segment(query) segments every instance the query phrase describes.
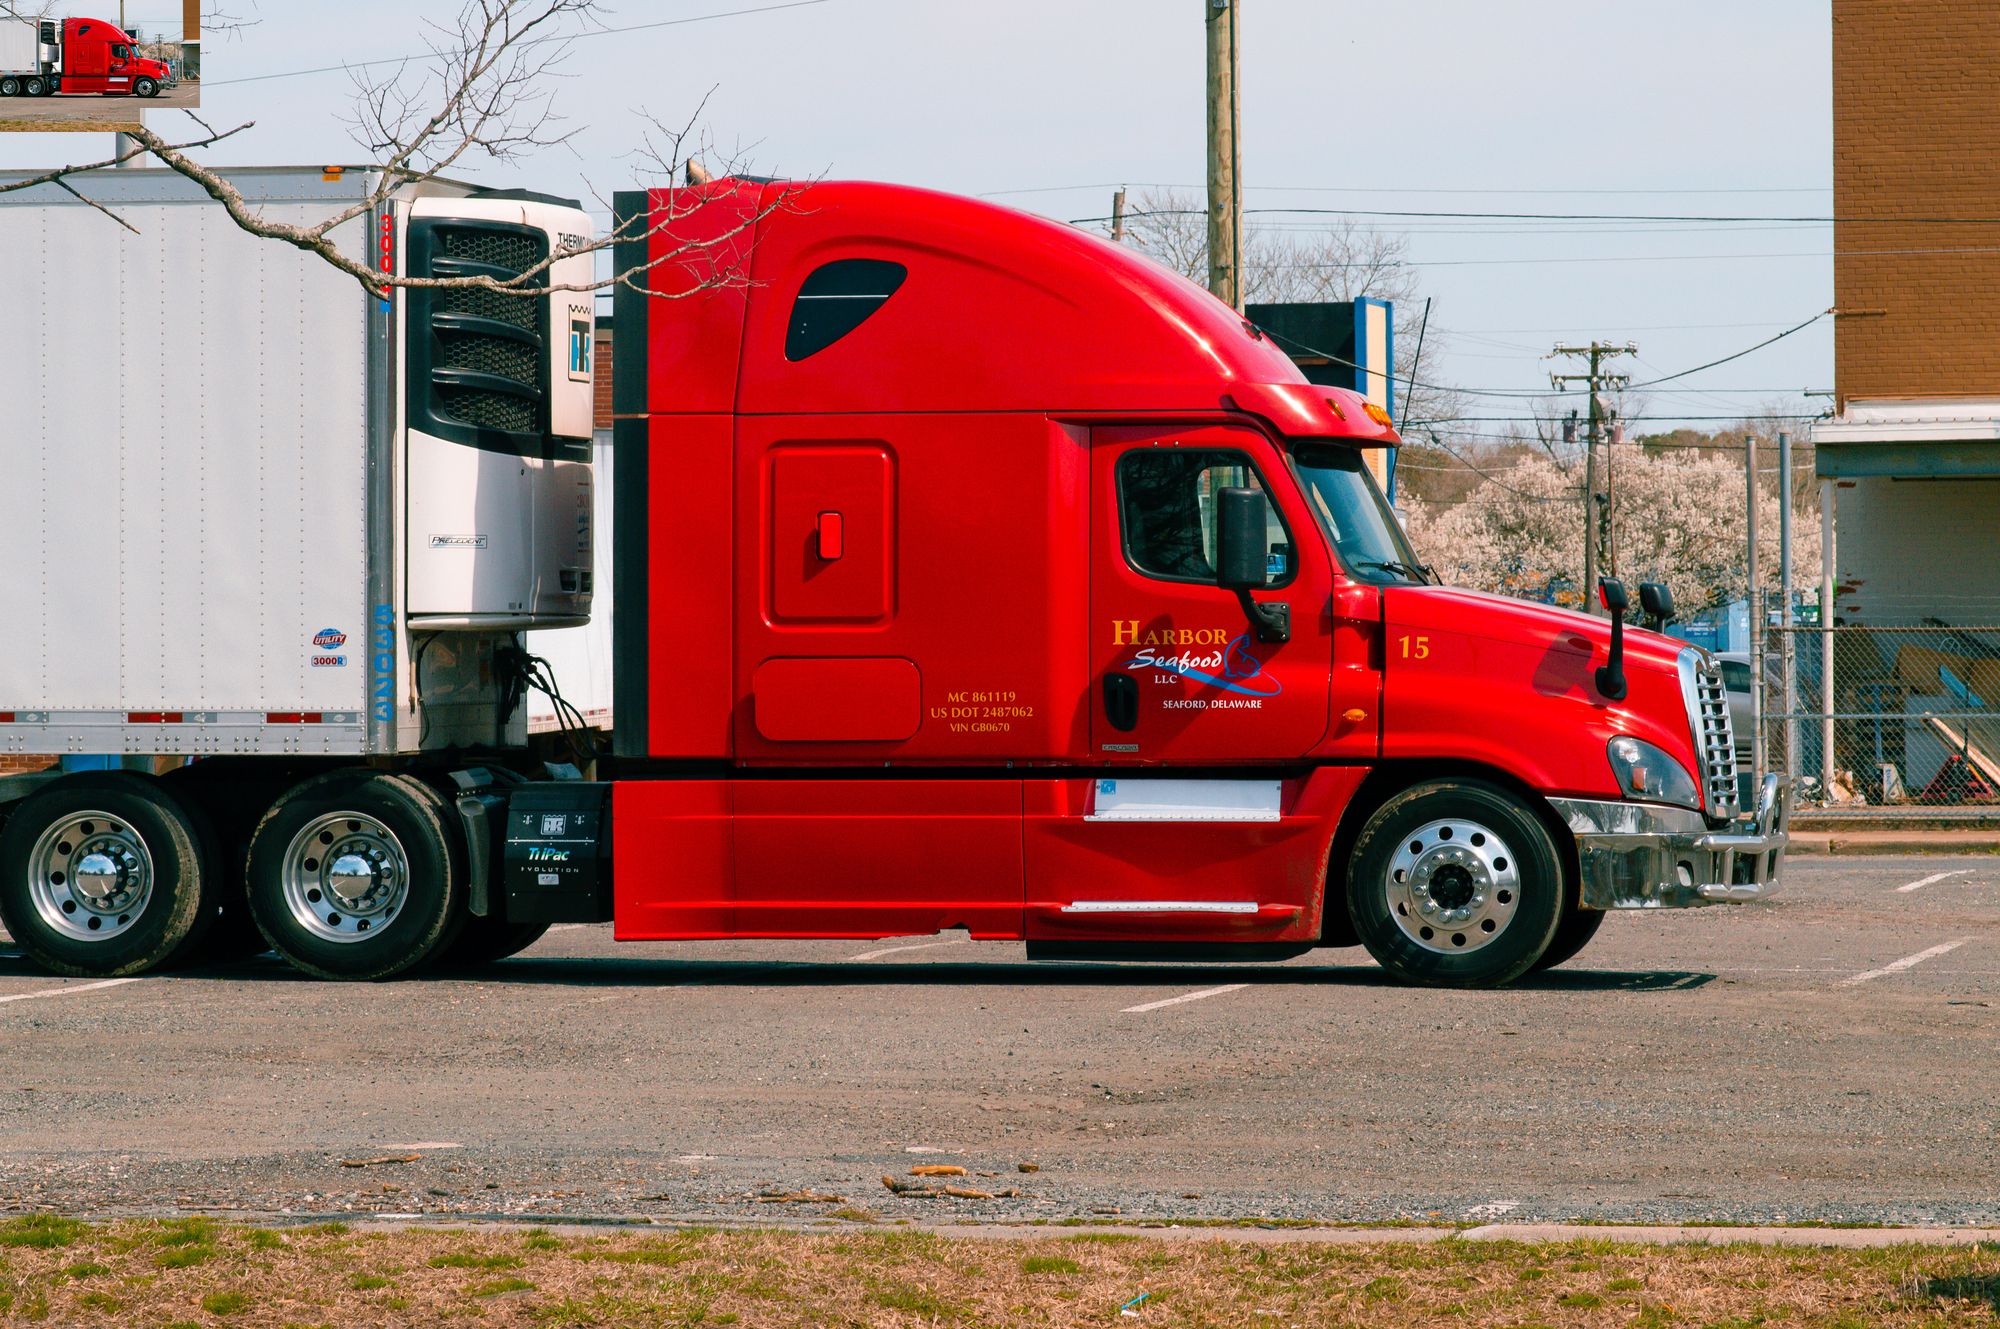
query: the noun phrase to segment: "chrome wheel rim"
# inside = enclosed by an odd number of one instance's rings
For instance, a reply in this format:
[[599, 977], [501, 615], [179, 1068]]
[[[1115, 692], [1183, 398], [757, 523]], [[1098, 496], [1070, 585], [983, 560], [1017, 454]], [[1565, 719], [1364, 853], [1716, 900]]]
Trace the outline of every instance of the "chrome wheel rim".
[[285, 904], [297, 924], [314, 938], [341, 943], [364, 941], [391, 922], [407, 899], [409, 876], [408, 859], [399, 840], [384, 823], [361, 812], [338, 812], [317, 817], [298, 832], [288, 846], [280, 871]]
[[1517, 856], [1492, 828], [1460, 817], [1433, 821], [1406, 835], [1390, 862], [1385, 887], [1390, 914], [1403, 934], [1423, 949], [1442, 954], [1470, 953], [1489, 945], [1503, 934], [1516, 913], [1521, 890]]
[[29, 893], [38, 917], [53, 930], [67, 938], [89, 942], [107, 941], [129, 931], [143, 914], [153, 895], [155, 872], [151, 854], [139, 832], [124, 819], [100, 811], [80, 811], [57, 820], [38, 839], [29, 856]]

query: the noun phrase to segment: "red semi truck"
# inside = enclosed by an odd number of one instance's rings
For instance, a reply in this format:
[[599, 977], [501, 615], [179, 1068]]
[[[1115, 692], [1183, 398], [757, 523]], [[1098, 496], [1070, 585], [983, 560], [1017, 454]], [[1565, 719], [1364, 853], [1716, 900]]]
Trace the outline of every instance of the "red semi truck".
[[0, 14], [0, 97], [26, 96], [128, 94], [151, 99], [172, 82], [167, 64], [139, 55], [136, 41], [115, 23], [93, 18], [38, 19]]
[[[1072, 228], [979, 202], [884, 184], [730, 181], [616, 197], [623, 283], [615, 295], [615, 750], [593, 780], [525, 781], [519, 754], [445, 748], [351, 760], [213, 755], [177, 773], [178, 824], [164, 795], [110, 818], [103, 776], [58, 778], [16, 805], [0, 839], [0, 913], [29, 954], [68, 973], [127, 973], [170, 957], [202, 911], [182, 903], [191, 877], [301, 968], [328, 977], [382, 977], [435, 961], [472, 929], [486, 957], [527, 945], [548, 923], [611, 921], [620, 939], [885, 937], [966, 928], [974, 938], [1025, 940], [1031, 957], [1275, 959], [1358, 943], [1399, 979], [1454, 987], [1503, 984], [1577, 953], [1608, 912], [1757, 899], [1777, 885], [1786, 838], [1787, 792], [1773, 776], [1740, 811], [1726, 698], [1714, 659], [1666, 636], [1574, 612], [1435, 585], [1375, 483], [1363, 452], [1398, 444], [1388, 414], [1353, 393], [1311, 385], [1268, 336], [1202, 290], [1143, 257]], [[141, 881], [169, 930], [118, 950], [45, 926], [37, 901], [138, 901]], [[428, 717], [425, 667], [488, 668], [448, 644], [473, 617], [436, 620], [391, 661], [394, 710]], [[51, 862], [90, 875], [87, 900], [45, 880]], [[184, 828], [204, 820], [243, 828], [233, 849]], [[93, 858], [64, 827], [103, 834], [123, 826]], [[409, 248], [385, 213], [384, 262]], [[468, 313], [438, 327], [455, 335], [493, 317]]]

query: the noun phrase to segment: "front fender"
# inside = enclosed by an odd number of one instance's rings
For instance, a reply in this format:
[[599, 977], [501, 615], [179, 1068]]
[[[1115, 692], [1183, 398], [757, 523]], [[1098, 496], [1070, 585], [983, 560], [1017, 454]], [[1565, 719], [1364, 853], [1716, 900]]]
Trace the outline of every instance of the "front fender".
[[1419, 588], [1398, 588], [1385, 595], [1383, 758], [1469, 760], [1505, 771], [1545, 796], [1622, 798], [1606, 756], [1606, 743], [1615, 736], [1630, 735], [1663, 748], [1700, 779], [1678, 677], [1663, 650], [1630, 633], [1625, 665], [1630, 690], [1623, 700], [1611, 703], [1596, 690], [1593, 673], [1606, 660], [1605, 624], [1576, 613], [1500, 598]]

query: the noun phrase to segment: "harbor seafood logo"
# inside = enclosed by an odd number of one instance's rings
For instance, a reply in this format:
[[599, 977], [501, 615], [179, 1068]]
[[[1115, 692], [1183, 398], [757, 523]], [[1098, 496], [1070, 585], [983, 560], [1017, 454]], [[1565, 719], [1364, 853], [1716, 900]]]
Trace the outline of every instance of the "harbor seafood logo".
[[1262, 659], [1254, 654], [1248, 630], [1232, 637], [1226, 628], [1141, 628], [1139, 620], [1116, 620], [1112, 623], [1113, 647], [1132, 648], [1134, 654], [1123, 664], [1127, 671], [1153, 671], [1155, 683], [1192, 682], [1200, 686], [1218, 688], [1233, 696], [1211, 701], [1166, 702], [1168, 709], [1253, 708], [1283, 692], [1280, 680], [1264, 672]]

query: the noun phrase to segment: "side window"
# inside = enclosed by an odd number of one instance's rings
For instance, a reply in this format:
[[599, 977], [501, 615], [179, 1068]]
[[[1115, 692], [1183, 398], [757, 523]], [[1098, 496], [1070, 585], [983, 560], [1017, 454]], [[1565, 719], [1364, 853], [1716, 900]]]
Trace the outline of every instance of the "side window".
[[787, 330], [785, 352], [788, 361], [798, 362], [820, 351], [845, 336], [876, 312], [902, 284], [908, 272], [900, 263], [872, 259], [846, 259], [826, 263], [807, 276], [796, 299]]
[[[1266, 488], [1245, 454], [1233, 450], [1157, 448], [1133, 450], [1121, 458], [1117, 469], [1118, 498], [1127, 560], [1136, 570], [1164, 580], [1215, 582], [1215, 494], [1226, 487]], [[1275, 504], [1267, 504], [1266, 586], [1291, 581], [1295, 563], [1292, 541]]]
[[1721, 663], [1721, 667], [1725, 690], [1748, 693], [1751, 689], [1751, 672], [1748, 663], [1726, 660]]

